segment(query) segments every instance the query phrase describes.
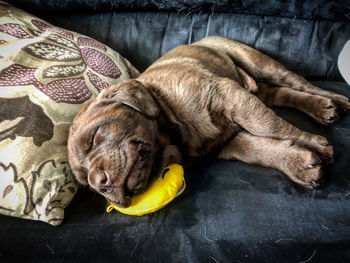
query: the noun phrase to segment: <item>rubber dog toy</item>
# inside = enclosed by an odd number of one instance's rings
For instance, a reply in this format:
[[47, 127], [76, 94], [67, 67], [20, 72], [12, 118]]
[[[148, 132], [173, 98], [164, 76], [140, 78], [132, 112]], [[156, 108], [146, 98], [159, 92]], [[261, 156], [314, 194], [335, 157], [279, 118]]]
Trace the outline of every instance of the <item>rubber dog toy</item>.
[[115, 209], [124, 214], [141, 216], [142, 215], [154, 212], [162, 208], [172, 201], [172, 200], [183, 192], [185, 188], [184, 171], [182, 166], [178, 164], [171, 164], [164, 169], [159, 177], [152, 184], [147, 191], [141, 194], [133, 196], [131, 199], [131, 205], [126, 208], [121, 208], [111, 204], [107, 208], [107, 212], [110, 213], [114, 209]]

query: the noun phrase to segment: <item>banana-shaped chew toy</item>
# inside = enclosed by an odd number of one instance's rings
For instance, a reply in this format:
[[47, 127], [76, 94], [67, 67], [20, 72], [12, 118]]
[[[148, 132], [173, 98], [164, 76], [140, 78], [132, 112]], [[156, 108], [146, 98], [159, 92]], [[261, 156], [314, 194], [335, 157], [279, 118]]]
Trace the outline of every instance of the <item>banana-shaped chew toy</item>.
[[184, 191], [185, 188], [184, 171], [182, 166], [178, 164], [171, 164], [162, 171], [162, 175], [154, 181], [147, 191], [141, 194], [133, 196], [131, 199], [131, 206], [124, 208], [120, 208], [111, 204], [107, 208], [108, 213], [115, 209], [122, 213], [132, 215], [137, 215], [139, 216], [157, 211], [165, 206]]

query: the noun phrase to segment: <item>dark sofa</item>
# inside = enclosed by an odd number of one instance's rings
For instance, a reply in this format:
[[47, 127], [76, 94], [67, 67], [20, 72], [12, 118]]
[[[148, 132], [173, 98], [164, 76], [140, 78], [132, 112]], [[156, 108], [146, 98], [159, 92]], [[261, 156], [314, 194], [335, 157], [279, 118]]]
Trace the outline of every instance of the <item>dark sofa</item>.
[[[187, 187], [184, 193], [163, 209], [156, 213], [140, 217], [129, 216], [118, 213], [106, 214], [106, 200], [88, 189], [81, 188], [66, 210], [64, 223], [57, 228], [44, 223], [0, 216], [0, 262], [70, 261], [77, 262], [270, 262], [350, 262], [350, 115], [345, 116], [333, 127], [320, 126], [310, 118], [296, 111], [288, 109], [276, 109], [277, 113], [293, 124], [305, 130], [326, 136], [335, 147], [335, 164], [325, 169], [329, 177], [325, 184], [314, 190], [302, 189], [275, 170], [247, 165], [239, 162], [220, 161], [207, 158], [196, 160], [185, 172]], [[343, 80], [337, 68], [337, 57], [346, 41], [350, 38], [350, 1], [295, 0], [291, 1], [215, 0], [175, 0], [171, 1], [157, 0], [106, 0], [102, 1], [92, 0], [14, 0], [9, 2], [50, 22], [55, 25], [93, 37], [119, 52], [142, 71], [156, 59], [175, 46], [194, 42], [208, 35], [220, 35], [244, 42], [282, 62], [290, 69], [315, 82], [318, 86], [344, 94], [350, 98], [350, 88]]]

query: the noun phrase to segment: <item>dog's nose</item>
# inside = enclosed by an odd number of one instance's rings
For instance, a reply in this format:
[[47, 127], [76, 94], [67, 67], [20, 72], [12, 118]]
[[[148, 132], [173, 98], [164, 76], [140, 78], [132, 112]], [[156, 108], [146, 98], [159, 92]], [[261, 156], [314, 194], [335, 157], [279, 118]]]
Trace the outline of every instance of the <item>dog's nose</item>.
[[102, 170], [102, 171], [96, 174], [95, 179], [95, 183], [98, 188], [101, 188], [109, 185], [110, 183], [110, 176], [108, 172], [104, 170]]

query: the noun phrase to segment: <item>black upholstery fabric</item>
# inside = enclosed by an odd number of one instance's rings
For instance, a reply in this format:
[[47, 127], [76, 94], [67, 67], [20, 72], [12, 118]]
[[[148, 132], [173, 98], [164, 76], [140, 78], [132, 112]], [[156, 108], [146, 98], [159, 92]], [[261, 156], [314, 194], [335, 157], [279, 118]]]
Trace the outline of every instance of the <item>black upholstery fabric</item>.
[[59, 26], [91, 36], [112, 47], [126, 57], [141, 71], [145, 69], [159, 57], [171, 49], [179, 45], [192, 43], [199, 40], [208, 35], [220, 35], [243, 42], [261, 51], [283, 63], [290, 69], [310, 79], [342, 80], [337, 67], [337, 57], [345, 43], [350, 37], [350, 22], [336, 22], [305, 20], [271, 17], [236, 15], [222, 13], [214, 14], [197, 14], [190, 16], [175, 13], [151, 12], [144, 12], [140, 13], [105, 13], [89, 15], [72, 15], [68, 17], [60, 16], [44, 16], [47, 20]]
[[[325, 169], [330, 178], [317, 190], [306, 190], [296, 185], [275, 170], [234, 162], [206, 159], [200, 159], [185, 171], [187, 186], [185, 192], [166, 207], [156, 213], [140, 217], [129, 216], [118, 213], [105, 214], [106, 203], [103, 198], [88, 189], [80, 189], [72, 204], [67, 207], [63, 224], [57, 228], [43, 223], [0, 216], [0, 262], [16, 262], [23, 260], [30, 262], [70, 261], [75, 262], [305, 262], [350, 262], [350, 114], [331, 127], [325, 127], [316, 123], [310, 118], [294, 110], [286, 109], [276, 109], [277, 113], [298, 127], [308, 131], [326, 136], [335, 147], [335, 164]], [[177, 45], [192, 43], [207, 35], [221, 35], [247, 43], [282, 62], [289, 68], [310, 79], [327, 80], [315, 83], [319, 86], [344, 94], [350, 98], [350, 87], [344, 83], [337, 69], [337, 57], [343, 45], [350, 37], [349, 5], [344, 1], [255, 1], [251, 0], [233, 1], [186, 1], [134, 1], [56, 0], [52, 1], [36, 0], [14, 0], [10, 2], [47, 20], [53, 24], [88, 35], [110, 46], [128, 59], [141, 71], [166, 52]]]
[[[59, 261], [101, 262], [275, 262], [349, 262], [350, 258], [350, 134], [350, 119], [349, 115], [332, 127], [324, 128], [304, 115], [293, 110], [281, 109], [277, 113], [299, 127], [326, 136], [334, 145], [336, 163], [325, 170], [330, 177], [323, 186], [315, 190], [306, 190], [297, 186], [280, 173], [271, 169], [247, 165], [242, 163], [207, 159], [199, 161], [185, 172], [187, 187], [184, 193], [166, 207], [156, 213], [140, 217], [130, 216], [118, 213], [106, 214], [105, 209], [107, 204], [101, 197], [87, 189], [81, 189], [67, 209], [64, 224], [55, 228], [44, 223], [0, 216], [0, 260], [4, 262], [22, 260], [37, 262]], [[349, 86], [338, 82], [318, 82], [317, 85], [350, 96]]]
[[37, 12], [47, 11], [59, 13], [105, 12], [122, 11], [169, 11], [187, 14], [201, 12], [225, 12], [241, 14], [271, 16], [286, 17], [304, 19], [346, 20], [350, 20], [350, 4], [349, 0], [338, 0], [334, 1], [324, 0], [307, 0], [309, 1], [293, 0], [284, 1], [278, 0], [263, 1], [249, 0], [103, 0], [57, 0], [53, 1], [41, 0], [8, 0], [14, 4], [28, 9], [32, 12]]
[[[350, 21], [313, 20], [306, 14], [310, 8], [303, 7], [315, 4], [314, 10], [321, 10], [322, 5], [331, 10], [329, 16], [335, 16], [341, 9], [346, 15], [347, 6], [342, 6], [336, 1], [285, 1], [277, 1], [267, 4], [262, 1], [252, 1], [252, 5], [259, 5], [250, 9], [259, 14], [263, 7], [270, 10], [294, 10], [293, 18], [285, 18], [261, 15], [248, 15], [219, 12], [190, 12], [186, 13], [178, 12], [104, 12], [100, 6], [108, 3], [117, 6], [129, 3], [141, 7], [142, 1], [77, 1], [53, 1], [27, 0], [22, 2], [18, 0], [17, 4], [23, 4], [27, 11], [33, 10], [39, 16], [58, 26], [90, 36], [108, 45], [126, 57], [141, 71], [145, 70], [152, 62], [171, 49], [179, 45], [192, 43], [210, 35], [219, 35], [243, 42], [261, 51], [283, 63], [291, 70], [311, 80], [343, 80], [337, 68], [337, 57], [345, 43], [350, 37]], [[99, 13], [65, 15], [48, 13], [44, 8], [53, 9], [62, 12], [67, 5], [75, 5], [71, 10], [80, 11], [80, 5], [88, 6], [90, 11], [97, 9]], [[191, 1], [161, 1], [168, 4], [174, 3], [183, 4]], [[157, 3], [160, 5], [160, 1], [146, 1], [145, 6]], [[303, 19], [296, 17], [300, 13]], [[218, 1], [224, 3], [229, 6], [228, 2]], [[197, 0], [193, 4], [201, 2]], [[250, 1], [242, 1], [246, 4]]]

